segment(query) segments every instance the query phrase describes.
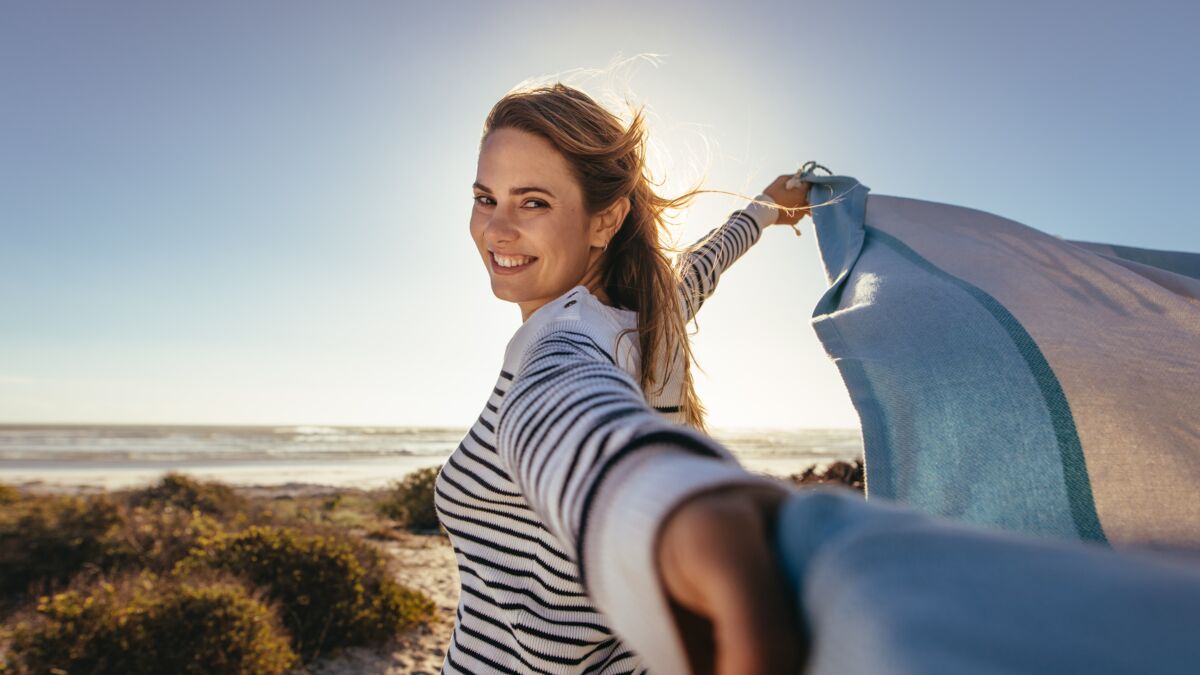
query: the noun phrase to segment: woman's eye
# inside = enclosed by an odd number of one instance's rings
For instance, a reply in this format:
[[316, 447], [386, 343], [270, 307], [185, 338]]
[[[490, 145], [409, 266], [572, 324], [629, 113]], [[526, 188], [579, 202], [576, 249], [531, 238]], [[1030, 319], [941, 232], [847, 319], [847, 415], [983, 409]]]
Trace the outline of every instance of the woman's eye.
[[[474, 197], [473, 196], [473, 201], [477, 204], [485, 206], [489, 206], [493, 204], [479, 201], [482, 200], [490, 200], [491, 198], [485, 195], [479, 195]], [[534, 204], [541, 205], [536, 208], [548, 208], [548, 204], [542, 200], [535, 199], [531, 199], [525, 202], [527, 204]]]

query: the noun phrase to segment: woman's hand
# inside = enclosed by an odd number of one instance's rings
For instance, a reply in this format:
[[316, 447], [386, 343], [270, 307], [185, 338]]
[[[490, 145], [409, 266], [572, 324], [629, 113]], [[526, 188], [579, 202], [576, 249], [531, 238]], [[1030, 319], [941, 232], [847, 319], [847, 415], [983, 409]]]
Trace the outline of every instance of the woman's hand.
[[667, 516], [657, 545], [658, 567], [694, 673], [722, 675], [774, 675], [800, 672], [807, 650], [795, 601], [774, 555], [771, 538], [778, 509], [789, 493], [784, 487], [756, 486], [732, 486], [701, 493], [688, 499]]
[[[789, 174], [779, 176], [763, 192], [773, 199], [777, 203], [789, 209], [795, 209], [809, 206], [808, 200], [809, 182], [801, 182], [800, 187], [790, 189], [786, 187], [786, 183], [793, 175]], [[807, 214], [808, 210], [795, 210], [789, 211], [780, 209], [777, 218], [773, 224], [793, 225]]]

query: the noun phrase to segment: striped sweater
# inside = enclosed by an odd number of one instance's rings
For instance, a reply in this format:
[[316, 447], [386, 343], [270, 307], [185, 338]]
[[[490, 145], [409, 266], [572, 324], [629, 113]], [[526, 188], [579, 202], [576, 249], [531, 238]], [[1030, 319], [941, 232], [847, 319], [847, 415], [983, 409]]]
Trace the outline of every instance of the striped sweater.
[[[675, 361], [663, 391], [647, 398], [638, 385], [636, 332], [616, 343], [620, 330], [637, 326], [637, 313], [604, 305], [581, 284], [533, 312], [509, 340], [500, 374], [479, 418], [441, 468], [435, 483], [435, 507], [455, 550], [461, 590], [452, 637], [441, 673], [651, 673], [658, 675], [687, 672], [686, 654], [657, 575], [653, 549], [658, 525], [671, 508], [698, 491], [724, 485], [784, 482], [744, 470], [726, 448], [680, 422], [681, 364]], [[762, 227], [774, 222], [776, 209], [751, 203], [705, 236], [711, 239], [685, 257], [681, 291], [689, 318], [715, 290], [720, 274], [760, 238]]]

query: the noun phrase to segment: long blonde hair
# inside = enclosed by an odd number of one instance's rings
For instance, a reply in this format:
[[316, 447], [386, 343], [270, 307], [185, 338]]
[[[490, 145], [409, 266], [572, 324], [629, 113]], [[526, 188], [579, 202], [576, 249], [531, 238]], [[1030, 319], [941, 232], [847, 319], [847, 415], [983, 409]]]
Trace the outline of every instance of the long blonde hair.
[[[670, 228], [664, 212], [687, 206], [698, 193], [725, 191], [693, 189], [674, 199], [656, 195], [646, 164], [647, 141], [643, 108], [636, 108], [628, 125], [581, 90], [559, 83], [512, 90], [496, 102], [485, 121], [480, 147], [491, 132], [508, 127], [537, 135], [549, 141], [565, 159], [582, 189], [585, 212], [596, 215], [622, 197], [630, 198], [630, 210], [600, 259], [601, 277], [604, 290], [613, 306], [637, 312], [639, 328], [622, 330], [617, 340], [636, 330], [642, 356], [638, 381], [647, 398], [655, 385], [662, 391], [676, 359], [682, 356], [682, 398], [680, 405], [684, 423], [706, 434], [705, 409], [696, 393], [691, 369], [694, 358], [686, 329], [687, 321], [679, 292], [686, 253], [703, 244], [704, 240], [680, 250], [669, 243]], [[658, 364], [664, 364], [664, 371], [655, 371]], [[681, 254], [674, 260], [667, 253]]]

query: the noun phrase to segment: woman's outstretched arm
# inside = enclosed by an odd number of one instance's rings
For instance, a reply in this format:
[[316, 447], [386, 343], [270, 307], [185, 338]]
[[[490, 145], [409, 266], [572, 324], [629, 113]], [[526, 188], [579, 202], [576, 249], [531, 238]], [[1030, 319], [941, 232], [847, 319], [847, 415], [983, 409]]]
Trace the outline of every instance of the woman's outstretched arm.
[[[715, 291], [721, 275], [761, 238], [763, 230], [774, 224], [793, 224], [802, 217], [803, 212], [785, 213], [774, 207], [753, 202], [732, 212], [725, 223], [711, 230], [693, 244], [688, 253], [682, 256], [680, 265], [681, 281], [679, 290], [686, 321], [691, 321], [702, 305]], [[800, 189], [789, 189], [784, 186], [791, 175], [780, 175], [761, 193], [754, 198], [758, 201], [774, 202], [789, 208], [807, 205], [807, 183]]]
[[[763, 593], [764, 588], [782, 589], [782, 573], [775, 569], [765, 544], [752, 548], [745, 540], [765, 531], [763, 510], [732, 512], [718, 509], [719, 521], [712, 521], [712, 498], [757, 504], [764, 494], [780, 495], [790, 489], [785, 482], [744, 470], [722, 445], [693, 429], [669, 422], [649, 408], [633, 376], [615, 365], [605, 345], [613, 344], [615, 329], [582, 313], [552, 320], [531, 337], [497, 414], [497, 449], [501, 462], [541, 521], [577, 562], [582, 584], [595, 606], [610, 620], [613, 630], [656, 673], [704, 672], [703, 663], [713, 663], [712, 641], [731, 634], [730, 625], [759, 626], [768, 621], [748, 622], [746, 612], [773, 620], [787, 611], [791, 599], [779, 592]], [[708, 629], [686, 620], [696, 612], [688, 586], [700, 573], [722, 580], [730, 615], [712, 618]], [[740, 546], [693, 560], [687, 531], [708, 519], [723, 533], [732, 525], [742, 539]], [[658, 548], [667, 518], [681, 525], [667, 542], [680, 546], [675, 554]], [[674, 521], [676, 510], [684, 502], [689, 517]], [[673, 600], [668, 588], [681, 592], [680, 601]], [[753, 655], [757, 646], [738, 640]], [[764, 569], [776, 575], [763, 584]], [[668, 583], [663, 573], [677, 577]]]
[[[702, 305], [715, 291], [721, 274], [736, 261], [760, 239], [763, 230], [775, 221], [777, 210], [762, 204], [750, 203], [746, 207], [732, 211], [725, 223], [711, 230], [693, 244], [681, 259], [680, 269], [681, 281], [679, 290], [686, 321], [691, 321]], [[770, 200], [764, 193], [760, 193], [755, 200]]]

